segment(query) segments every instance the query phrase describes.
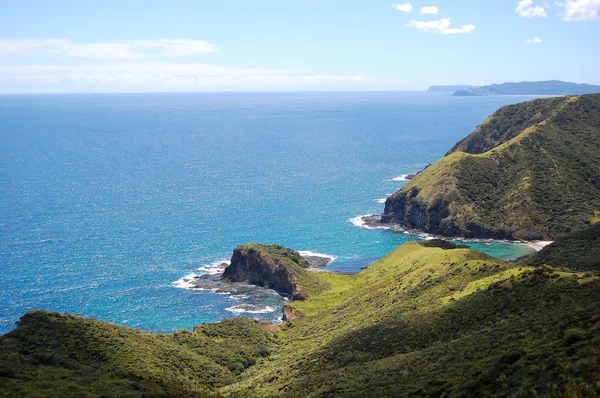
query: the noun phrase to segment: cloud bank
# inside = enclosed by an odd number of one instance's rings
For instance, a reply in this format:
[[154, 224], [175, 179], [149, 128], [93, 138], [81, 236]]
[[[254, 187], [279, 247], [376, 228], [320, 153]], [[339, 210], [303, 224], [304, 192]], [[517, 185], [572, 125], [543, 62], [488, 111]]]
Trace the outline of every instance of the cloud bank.
[[544, 18], [548, 16], [543, 6], [533, 6], [533, 0], [520, 0], [517, 5], [515, 12], [522, 17], [527, 18], [531, 18], [540, 17]]
[[34, 39], [10, 40], [2, 39], [0, 43], [0, 55], [18, 57], [46, 55], [85, 58], [126, 60], [153, 57], [176, 57], [210, 53], [216, 51], [216, 46], [207, 42], [199, 40], [177, 39], [138, 40], [86, 43], [75, 43], [66, 39]]
[[408, 3], [404, 4], [399, 4], [394, 6], [396, 10], [407, 13], [411, 12], [413, 7], [412, 4]]
[[349, 87], [358, 89], [376, 80], [365, 76], [342, 76], [312, 73], [304, 73], [291, 70], [240, 68], [229, 66], [192, 63], [153, 63], [126, 62], [117, 64], [101, 65], [0, 65], [0, 92], [125, 92], [192, 91], [263, 90], [308, 89]]
[[451, 28], [451, 18], [441, 18], [443, 19], [432, 21], [418, 21], [412, 20], [405, 26], [415, 28], [420, 31], [424, 32], [441, 34], [444, 35], [459, 34], [470, 33], [474, 32], [476, 28], [473, 24], [469, 24], [463, 25], [459, 28]]
[[421, 8], [420, 13], [422, 15], [439, 15], [439, 8], [435, 6], [426, 6]]
[[557, 5], [564, 8], [563, 19], [565, 21], [571, 22], [586, 21], [593, 21], [598, 19], [598, 11], [600, 8], [600, 0], [569, 0], [565, 2], [557, 2]]

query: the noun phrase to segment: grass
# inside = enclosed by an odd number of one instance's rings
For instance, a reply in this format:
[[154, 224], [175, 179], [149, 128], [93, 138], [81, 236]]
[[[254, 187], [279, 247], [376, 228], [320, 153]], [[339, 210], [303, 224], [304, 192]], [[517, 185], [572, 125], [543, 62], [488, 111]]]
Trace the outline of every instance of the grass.
[[529, 396], [533, 395], [574, 396], [599, 394], [597, 348], [599, 343], [597, 301], [600, 296], [600, 280], [582, 280], [581, 275], [544, 268], [536, 269], [505, 263], [466, 249], [443, 250], [409, 242], [356, 276], [319, 274], [337, 288], [314, 297], [310, 302], [294, 302], [291, 306], [304, 315], [282, 333], [282, 348], [265, 363], [244, 373], [240, 382], [223, 388], [222, 393], [238, 396], [482, 396]]
[[244, 318], [228, 320], [169, 335], [153, 334], [81, 317], [39, 311], [25, 314], [16, 330], [0, 338], [0, 392], [5, 396], [209, 396], [221, 395], [238, 397], [397, 396], [426, 397], [507, 396], [599, 396], [600, 367], [598, 361], [600, 342], [600, 278], [584, 273], [506, 263], [470, 249], [408, 242], [357, 275], [346, 275], [321, 272], [312, 273], [321, 286], [329, 286], [311, 296], [309, 301], [293, 301], [289, 305], [298, 317], [278, 327]]

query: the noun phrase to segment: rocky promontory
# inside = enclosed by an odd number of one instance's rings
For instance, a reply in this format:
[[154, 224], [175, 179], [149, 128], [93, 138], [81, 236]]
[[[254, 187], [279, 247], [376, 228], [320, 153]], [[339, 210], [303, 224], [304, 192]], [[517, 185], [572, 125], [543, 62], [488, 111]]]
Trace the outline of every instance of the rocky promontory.
[[316, 290], [321, 290], [320, 282], [316, 276], [306, 269], [311, 266], [298, 252], [278, 245], [263, 245], [255, 243], [250, 243], [246, 245], [239, 245], [234, 251], [231, 259], [231, 263], [223, 272], [222, 279], [231, 282], [242, 282], [272, 289], [291, 300], [307, 300], [312, 292]]

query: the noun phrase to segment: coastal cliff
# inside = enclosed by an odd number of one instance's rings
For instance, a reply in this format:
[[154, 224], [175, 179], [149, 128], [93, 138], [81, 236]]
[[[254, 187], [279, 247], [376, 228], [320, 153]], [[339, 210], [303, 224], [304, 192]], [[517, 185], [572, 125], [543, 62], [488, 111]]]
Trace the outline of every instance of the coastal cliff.
[[446, 236], [461, 236], [471, 238], [524, 239], [528, 240], [551, 239], [586, 227], [600, 208], [600, 94], [541, 99], [503, 107], [492, 115], [470, 135], [455, 145], [444, 157], [421, 172], [396, 193], [387, 199], [381, 222]]
[[319, 289], [318, 279], [306, 270], [311, 265], [297, 252], [279, 245], [264, 245], [253, 243], [236, 247], [231, 258], [231, 264], [223, 271], [222, 279], [234, 282], [244, 282], [263, 287], [267, 287], [292, 300], [307, 300], [311, 292]]

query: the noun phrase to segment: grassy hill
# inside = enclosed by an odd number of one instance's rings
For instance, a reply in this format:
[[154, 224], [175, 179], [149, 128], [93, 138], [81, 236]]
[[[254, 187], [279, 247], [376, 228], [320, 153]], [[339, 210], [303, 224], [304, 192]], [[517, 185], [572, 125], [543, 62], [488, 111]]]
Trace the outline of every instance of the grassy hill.
[[34, 311], [23, 315], [16, 330], [0, 337], [0, 397], [29, 396], [80, 397], [95, 396], [207, 396], [209, 392], [235, 381], [236, 376], [255, 363], [258, 359], [268, 355], [276, 345], [274, 335], [270, 327], [247, 318], [227, 320], [216, 324], [208, 324], [197, 327], [194, 331], [183, 331], [169, 335], [153, 334], [105, 322], [71, 315], [40, 311]]
[[600, 271], [600, 223], [595, 223], [590, 227], [565, 236], [560, 237], [551, 244], [540, 251], [520, 259], [519, 262], [536, 266], [544, 265], [561, 266], [565, 266], [575, 270], [584, 271]]
[[586, 274], [506, 263], [470, 249], [432, 243], [425, 245], [413, 242], [405, 244], [358, 275], [345, 275], [322, 272], [313, 274], [327, 288], [313, 294], [309, 300], [288, 303], [289, 320], [278, 327], [243, 318], [229, 320], [170, 335], [151, 334], [107, 323], [63, 314], [36, 312], [25, 314], [16, 330], [0, 338], [0, 390], [6, 397], [33, 394], [60, 396], [197, 396], [212, 394], [249, 397], [364, 396], [550, 396], [597, 396], [600, 392], [600, 367], [598, 361], [600, 342], [600, 278]]
[[600, 94], [541, 99], [503, 107], [491, 116], [470, 135], [453, 147], [445, 157], [428, 167], [387, 200], [382, 221], [447, 236], [537, 239], [551, 239], [586, 227], [600, 209]]
[[573, 273], [509, 264], [467, 249], [426, 248], [417, 243], [407, 243], [357, 276], [321, 274], [334, 288], [307, 302], [291, 303], [299, 317], [288, 324], [282, 336], [283, 347], [264, 363], [247, 371], [238, 383], [225, 387], [221, 392], [244, 396], [412, 396], [543, 396], [575, 396], [600, 394], [598, 356], [600, 341], [600, 313], [597, 302], [600, 297], [600, 280]]

